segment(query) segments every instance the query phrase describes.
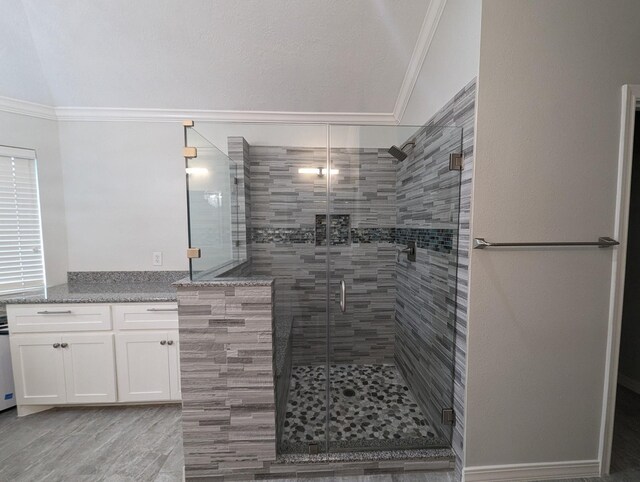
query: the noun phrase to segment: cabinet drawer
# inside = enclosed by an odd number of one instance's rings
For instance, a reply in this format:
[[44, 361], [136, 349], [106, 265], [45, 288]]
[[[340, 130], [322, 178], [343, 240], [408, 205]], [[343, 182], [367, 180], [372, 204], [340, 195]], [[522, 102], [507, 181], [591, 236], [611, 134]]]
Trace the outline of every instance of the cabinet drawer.
[[11, 333], [42, 333], [51, 332], [100, 331], [111, 330], [112, 326], [110, 309], [109, 305], [87, 303], [78, 305], [62, 304], [8, 305], [7, 311], [9, 326]]
[[113, 305], [114, 322], [117, 330], [155, 330], [178, 329], [178, 312], [176, 303], [166, 303], [146, 304], [136, 303], [134, 304], [125, 304]]

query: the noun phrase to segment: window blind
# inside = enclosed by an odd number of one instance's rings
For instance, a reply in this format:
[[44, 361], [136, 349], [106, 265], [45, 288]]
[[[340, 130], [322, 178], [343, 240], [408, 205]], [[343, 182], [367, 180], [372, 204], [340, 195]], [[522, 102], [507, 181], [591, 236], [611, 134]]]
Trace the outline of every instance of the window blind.
[[4, 147], [0, 147], [0, 296], [26, 294], [43, 290], [45, 286], [45, 278], [42, 243], [40, 209], [35, 152], [31, 150]]

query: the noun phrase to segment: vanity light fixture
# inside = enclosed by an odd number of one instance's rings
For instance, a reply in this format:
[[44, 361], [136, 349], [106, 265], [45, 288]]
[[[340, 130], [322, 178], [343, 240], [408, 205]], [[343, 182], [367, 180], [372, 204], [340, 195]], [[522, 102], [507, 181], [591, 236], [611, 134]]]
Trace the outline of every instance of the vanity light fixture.
[[202, 167], [190, 167], [186, 168], [186, 173], [189, 174], [206, 174], [210, 171], [206, 168]]
[[[319, 168], [300, 168], [298, 169], [298, 173], [303, 174], [314, 174], [318, 176], [319, 177], [324, 177], [324, 176], [326, 169], [322, 167], [317, 167]], [[335, 175], [339, 173], [339, 169], [330, 169], [330, 173], [331, 175]]]

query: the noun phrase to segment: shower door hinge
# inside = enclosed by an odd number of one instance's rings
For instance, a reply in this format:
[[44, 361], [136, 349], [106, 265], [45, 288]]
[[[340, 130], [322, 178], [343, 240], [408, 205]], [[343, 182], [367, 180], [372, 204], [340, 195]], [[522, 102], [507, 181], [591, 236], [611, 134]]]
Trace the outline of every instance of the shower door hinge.
[[463, 155], [460, 153], [451, 153], [449, 157], [449, 170], [462, 170], [463, 168]]
[[199, 258], [201, 257], [201, 253], [200, 248], [188, 248], [187, 251], [187, 257], [190, 259]]
[[236, 177], [234, 177], [234, 184], [237, 185], [239, 184], [238, 178]]
[[454, 408], [444, 408], [446, 409], [442, 409], [442, 423], [446, 425], [455, 425], [455, 413], [453, 409]]

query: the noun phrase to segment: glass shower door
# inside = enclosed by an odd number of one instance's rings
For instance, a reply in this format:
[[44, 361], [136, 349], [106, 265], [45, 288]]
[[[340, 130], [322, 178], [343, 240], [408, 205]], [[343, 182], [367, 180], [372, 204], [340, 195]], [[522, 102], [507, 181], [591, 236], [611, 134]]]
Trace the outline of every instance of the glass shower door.
[[461, 153], [461, 129], [453, 127], [359, 126], [330, 126], [330, 149], [328, 189], [329, 218], [326, 226], [329, 255], [328, 331], [329, 377], [329, 451], [450, 447], [452, 426], [442, 418], [453, 405], [456, 304], [460, 170], [450, 170], [450, 154]]

